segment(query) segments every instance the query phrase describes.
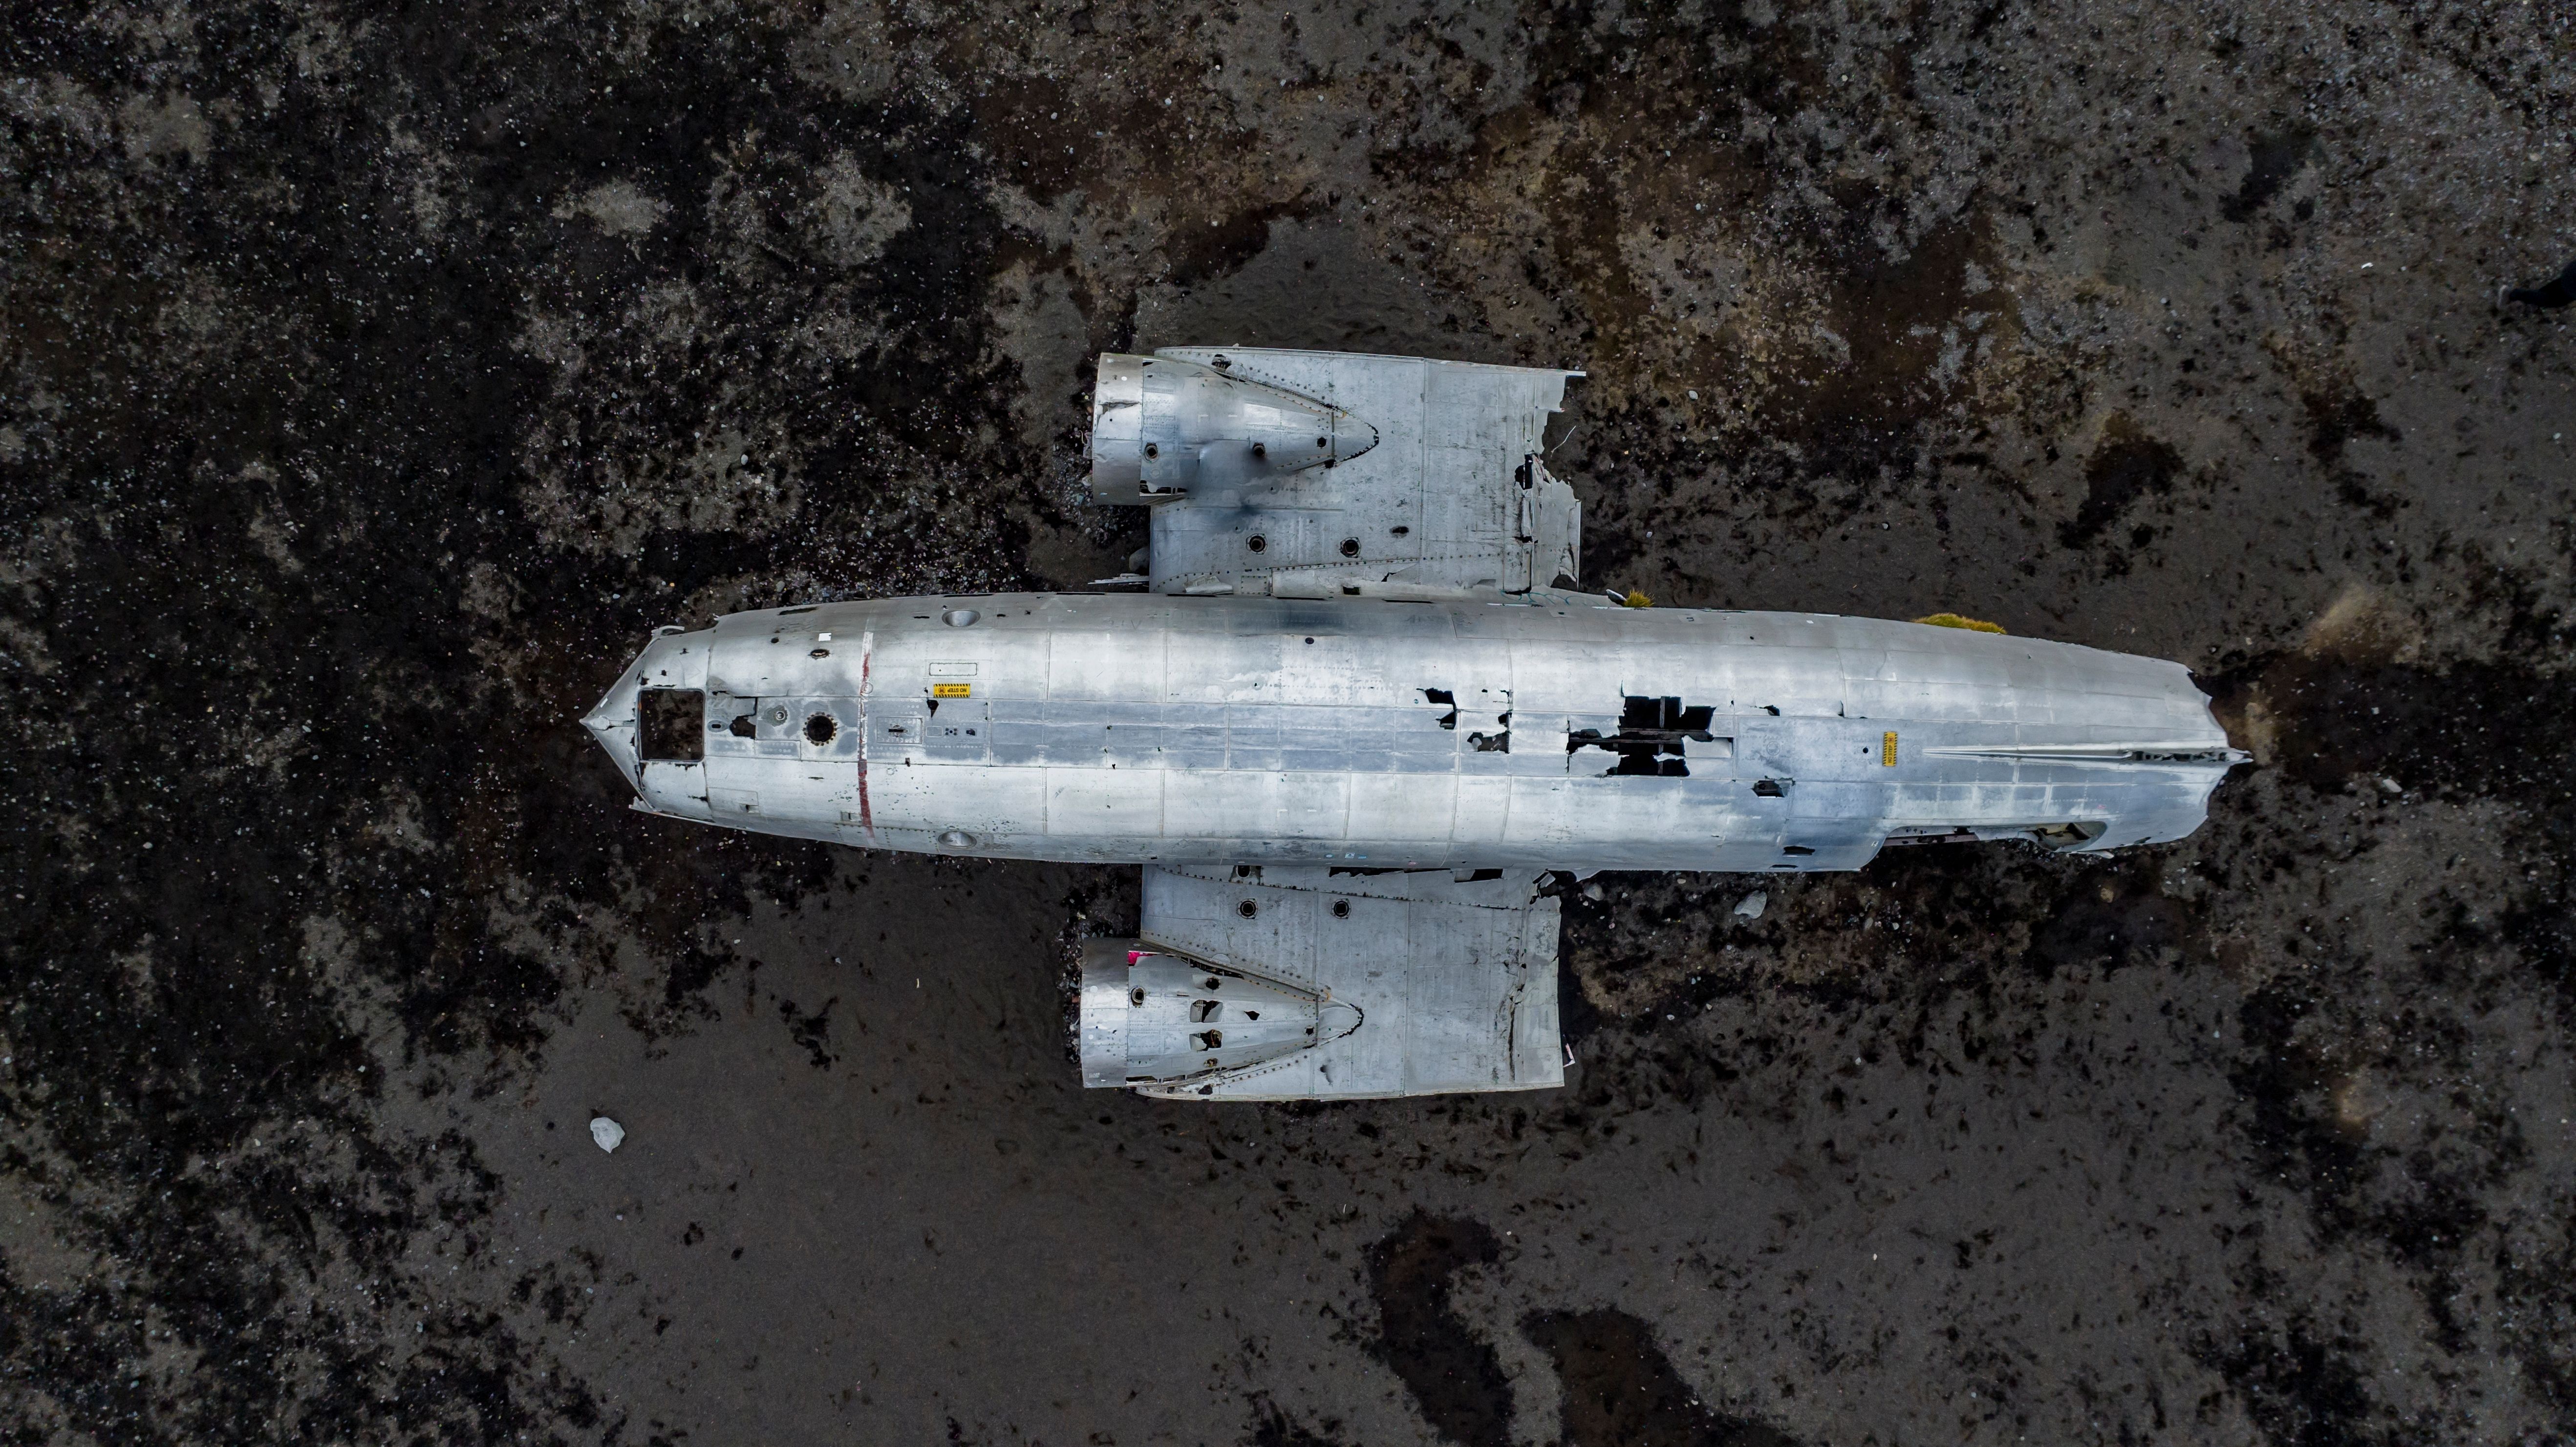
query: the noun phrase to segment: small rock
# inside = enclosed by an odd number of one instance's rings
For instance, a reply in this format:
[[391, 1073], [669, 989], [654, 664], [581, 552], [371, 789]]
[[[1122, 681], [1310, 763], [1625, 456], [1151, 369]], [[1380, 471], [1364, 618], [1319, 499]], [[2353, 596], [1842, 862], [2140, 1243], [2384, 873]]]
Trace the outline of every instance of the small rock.
[[613, 1152], [622, 1143], [626, 1133], [623, 1127], [616, 1121], [606, 1116], [592, 1118], [589, 1125], [591, 1137], [603, 1152]]
[[1734, 916], [1748, 920], [1759, 919], [1767, 906], [1767, 891], [1756, 891], [1747, 895], [1737, 904], [1732, 912]]
[[2377, 784], [2383, 791], [2392, 796], [2402, 795], [2404, 791], [2402, 786], [2395, 780], [2385, 777], [2380, 777]]
[[1597, 902], [1605, 898], [1604, 890], [1599, 884], [1594, 883], [1586, 886], [1582, 892], [1586, 899]]

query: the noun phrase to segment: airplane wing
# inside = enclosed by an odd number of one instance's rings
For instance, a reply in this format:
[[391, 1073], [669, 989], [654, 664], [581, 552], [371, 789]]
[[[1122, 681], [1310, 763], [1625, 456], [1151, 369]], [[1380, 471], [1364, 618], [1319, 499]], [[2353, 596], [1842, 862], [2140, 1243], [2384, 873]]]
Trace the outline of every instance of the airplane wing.
[[1380, 1097], [1558, 1087], [1565, 1077], [1557, 1008], [1558, 902], [1537, 894], [1535, 873], [1461, 881], [1448, 870], [1354, 873], [1275, 866], [1146, 866], [1140, 940], [1099, 942], [1084, 960], [1078, 1036], [1085, 1083], [1174, 1098], [1253, 1100]]
[[1580, 509], [1571, 489], [1545, 471], [1540, 438], [1572, 372], [1369, 355], [1246, 348], [1183, 347], [1144, 357], [1109, 354], [1100, 357], [1092, 447], [1094, 500], [1152, 506], [1149, 584], [1155, 592], [1430, 598], [1481, 592], [1521, 593], [1579, 577]]

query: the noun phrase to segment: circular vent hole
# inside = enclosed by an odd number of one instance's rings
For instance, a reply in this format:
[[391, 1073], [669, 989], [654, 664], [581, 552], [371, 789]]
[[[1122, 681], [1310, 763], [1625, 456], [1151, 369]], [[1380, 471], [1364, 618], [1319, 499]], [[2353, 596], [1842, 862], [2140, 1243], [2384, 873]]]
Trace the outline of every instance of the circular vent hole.
[[1263, 535], [1256, 534], [1247, 538], [1247, 546], [1250, 551], [1257, 554], [1266, 551], [1267, 541]]
[[1343, 557], [1354, 557], [1358, 556], [1360, 549], [1359, 541], [1355, 538], [1345, 538], [1340, 544], [1339, 550]]
[[1258, 912], [1258, 906], [1256, 902], [1250, 899], [1245, 899], [1238, 904], [1238, 913], [1245, 918], [1254, 918]]
[[1316, 440], [1315, 445], [1319, 448], [1329, 448], [1329, 438], [1319, 436]]
[[1332, 905], [1331, 912], [1335, 918], [1347, 918], [1350, 914], [1350, 903], [1345, 900], [1337, 900]]
[[811, 744], [818, 747], [828, 745], [837, 736], [838, 726], [836, 719], [829, 713], [817, 712], [810, 715], [805, 721], [803, 731], [805, 739]]
[[1143, 448], [1144, 456], [1149, 459], [1158, 458], [1159, 454], [1158, 444], [1148, 443]]

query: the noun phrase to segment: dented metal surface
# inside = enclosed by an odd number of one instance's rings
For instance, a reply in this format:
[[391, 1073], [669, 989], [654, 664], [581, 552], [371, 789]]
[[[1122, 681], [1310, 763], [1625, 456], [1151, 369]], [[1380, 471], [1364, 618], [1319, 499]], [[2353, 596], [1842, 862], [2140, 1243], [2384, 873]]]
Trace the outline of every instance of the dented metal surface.
[[1570, 374], [1377, 357], [1190, 349], [1149, 359], [1104, 357], [1094, 475], [1113, 499], [1155, 507], [1151, 595], [1039, 593], [840, 602], [732, 615], [703, 630], [661, 632], [585, 722], [638, 789], [637, 809], [728, 827], [924, 853], [1148, 865], [1143, 943], [1085, 964], [1080, 1030], [1086, 1082], [1206, 1099], [1438, 1093], [1558, 1084], [1554, 908], [1534, 887], [1547, 870], [1850, 870], [1889, 844], [2017, 838], [2045, 848], [2092, 852], [2186, 836], [2237, 755], [2181, 665], [2071, 645], [1919, 624], [1807, 614], [1638, 608], [1545, 586], [1572, 571], [1575, 502], [1540, 466], [1539, 432]]

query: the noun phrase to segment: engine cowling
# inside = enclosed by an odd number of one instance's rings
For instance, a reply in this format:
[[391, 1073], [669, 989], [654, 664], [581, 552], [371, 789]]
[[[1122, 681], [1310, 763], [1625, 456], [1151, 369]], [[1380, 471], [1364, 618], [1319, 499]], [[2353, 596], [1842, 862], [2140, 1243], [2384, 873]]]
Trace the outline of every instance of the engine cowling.
[[1359, 1009], [1304, 989], [1173, 954], [1133, 941], [1092, 941], [1082, 962], [1076, 1041], [1085, 1087], [1117, 1087], [1207, 1079], [1277, 1060], [1350, 1033], [1363, 1023]]
[[1147, 503], [1186, 495], [1237, 492], [1357, 457], [1378, 443], [1377, 429], [1343, 409], [1276, 387], [1231, 375], [1226, 367], [1165, 358], [1105, 353], [1099, 358], [1091, 446], [1091, 491], [1096, 502]]

